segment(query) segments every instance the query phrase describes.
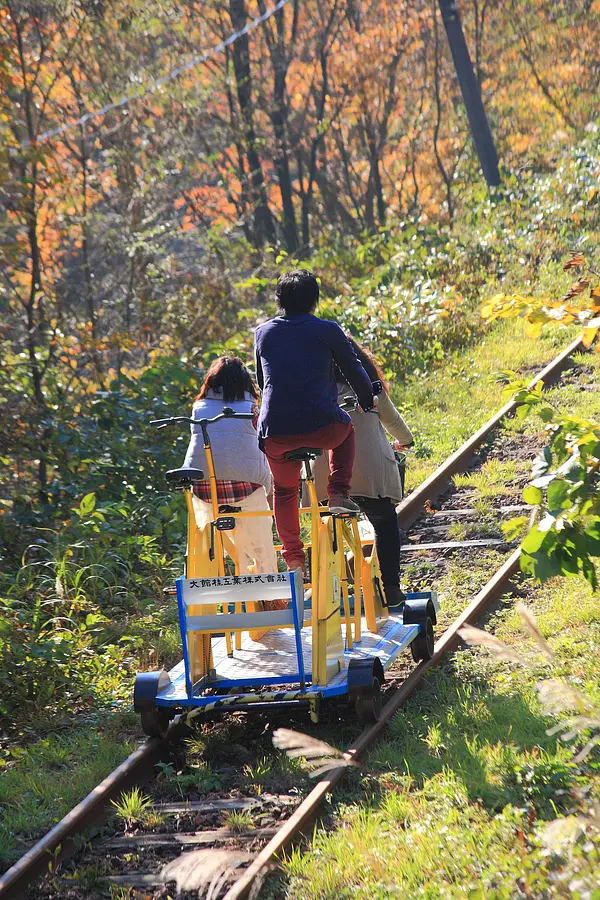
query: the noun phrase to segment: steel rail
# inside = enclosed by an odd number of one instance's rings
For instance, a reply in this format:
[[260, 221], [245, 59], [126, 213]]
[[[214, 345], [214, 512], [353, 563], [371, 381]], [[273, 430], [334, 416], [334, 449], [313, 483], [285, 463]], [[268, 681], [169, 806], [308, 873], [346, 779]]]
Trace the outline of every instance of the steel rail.
[[[0, 899], [23, 898], [25, 888], [35, 876], [46, 870], [49, 860], [68, 857], [76, 849], [75, 839], [85, 827], [102, 818], [109, 802], [130, 786], [142, 783], [150, 777], [165, 748], [165, 742], [153, 739], [145, 742], [98, 785], [0, 878]], [[519, 549], [515, 551], [436, 644], [433, 658], [417, 666], [384, 707], [380, 721], [364, 731], [347, 752], [352, 758], [360, 756], [376, 738], [407, 697], [413, 692], [426, 671], [438, 664], [442, 656], [457, 644], [459, 627], [476, 618], [486, 606], [499, 596], [519, 565]], [[347, 768], [342, 767], [334, 770], [319, 782], [278, 833], [265, 847], [226, 895], [225, 900], [237, 900], [248, 896], [253, 883], [312, 818], [321, 802], [343, 776]], [[407, 526], [419, 515], [427, 500], [434, 500], [445, 488], [451, 476], [463, 468], [474, 452], [503, 419], [514, 414], [519, 404], [511, 400], [495, 414], [397, 507], [400, 525]], [[530, 388], [539, 382], [550, 384], [565, 367], [573, 353], [584, 349], [580, 337], [569, 345], [529, 383]]]
[[27, 886], [35, 876], [47, 870], [49, 862], [56, 859], [57, 851], [60, 858], [66, 858], [76, 850], [75, 839], [87, 825], [98, 822], [110, 801], [117, 798], [122, 791], [145, 780], [150, 777], [156, 764], [164, 752], [165, 742], [155, 739], [148, 739], [102, 781], [0, 878], [0, 898], [22, 898]]
[[[504, 419], [513, 415], [520, 404], [514, 400], [510, 400], [489, 419], [440, 466], [397, 506], [398, 523], [403, 527], [408, 527], [420, 515], [427, 501], [432, 501], [440, 494], [452, 476], [462, 470], [474, 452]], [[546, 385], [550, 385], [567, 365], [572, 354], [584, 348], [581, 337], [578, 337], [530, 381], [528, 387], [531, 388], [541, 382]]]

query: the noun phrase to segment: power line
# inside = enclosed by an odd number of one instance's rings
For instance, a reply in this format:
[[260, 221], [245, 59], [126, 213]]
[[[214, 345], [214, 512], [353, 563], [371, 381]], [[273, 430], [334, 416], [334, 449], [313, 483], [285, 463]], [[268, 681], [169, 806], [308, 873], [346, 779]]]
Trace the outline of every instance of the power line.
[[249, 33], [285, 6], [290, 0], [280, 0], [277, 4], [246, 24], [242, 29], [234, 33], [210, 49], [188, 61], [185, 65], [177, 67], [167, 74], [154, 80], [147, 86], [134, 93], [122, 96], [118, 101], [111, 102], [96, 110], [87, 112], [77, 119], [42, 133], [33, 140], [28, 140], [22, 143], [20, 147], [27, 147], [47, 140], [56, 137], [93, 119], [104, 116], [109, 111], [124, 107], [131, 102], [141, 99], [165, 84], [174, 80], [182, 74], [205, 62], [210, 58], [222, 52], [239, 38]]

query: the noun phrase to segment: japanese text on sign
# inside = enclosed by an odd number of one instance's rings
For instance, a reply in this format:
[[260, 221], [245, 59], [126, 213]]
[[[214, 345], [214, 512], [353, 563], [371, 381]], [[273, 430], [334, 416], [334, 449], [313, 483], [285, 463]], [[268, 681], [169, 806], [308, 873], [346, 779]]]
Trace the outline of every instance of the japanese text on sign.
[[262, 584], [287, 583], [289, 576], [283, 573], [274, 573], [276, 574], [254, 575], [224, 576], [209, 578], [205, 578], [191, 579], [188, 583], [189, 589], [200, 588], [211, 588], [228, 587], [241, 585]]

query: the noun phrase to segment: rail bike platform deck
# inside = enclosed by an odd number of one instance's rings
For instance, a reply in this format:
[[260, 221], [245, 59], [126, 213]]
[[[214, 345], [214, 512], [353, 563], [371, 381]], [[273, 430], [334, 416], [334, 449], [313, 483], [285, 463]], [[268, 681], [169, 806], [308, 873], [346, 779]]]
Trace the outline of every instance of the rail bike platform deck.
[[[183, 659], [173, 670], [137, 674], [133, 700], [147, 734], [160, 736], [178, 711], [187, 718], [227, 710], [258, 711], [272, 707], [307, 708], [313, 721], [318, 722], [320, 701], [335, 698], [353, 704], [360, 724], [376, 721], [381, 711], [381, 690], [385, 672], [401, 651], [410, 646], [415, 661], [432, 657], [437, 604], [435, 592], [408, 593], [403, 609], [390, 616], [380, 602], [362, 593], [349, 595], [336, 568], [339, 562], [331, 553], [315, 607], [312, 594], [305, 601], [302, 570], [225, 576], [179, 577], [176, 581]], [[361, 607], [354, 610], [358, 596]]]
[[[245, 703], [270, 701], [274, 702], [313, 697], [331, 697], [347, 694], [350, 661], [378, 658], [384, 671], [388, 669], [400, 653], [407, 648], [420, 632], [419, 624], [405, 624], [401, 611], [383, 620], [377, 633], [368, 632], [365, 617], [362, 618], [361, 639], [343, 653], [343, 664], [326, 685], [311, 685], [312, 645], [312, 630], [309, 624], [299, 629], [303, 663], [303, 678], [298, 670], [297, 657], [297, 635], [295, 627], [271, 629], [265, 632], [258, 640], [252, 639], [248, 633], [243, 634], [240, 649], [233, 649], [233, 655], [228, 655], [225, 637], [213, 638], [212, 647], [214, 667], [209, 678], [194, 686], [191, 697], [187, 692], [184, 659], [169, 672], [170, 684], [156, 694], [156, 705], [166, 707], [214, 707], [231, 705], [242, 698]], [[428, 593], [407, 594], [408, 601], [433, 596]], [[345, 624], [342, 624], [342, 638], [346, 646]], [[259, 688], [261, 692], [252, 694], [245, 692]]]

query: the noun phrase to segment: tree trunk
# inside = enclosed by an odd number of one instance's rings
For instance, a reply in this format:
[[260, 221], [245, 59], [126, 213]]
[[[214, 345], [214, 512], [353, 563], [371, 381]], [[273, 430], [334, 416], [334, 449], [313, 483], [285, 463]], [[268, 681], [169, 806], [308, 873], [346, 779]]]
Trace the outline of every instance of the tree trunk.
[[275, 167], [277, 172], [280, 192], [282, 200], [283, 220], [282, 226], [287, 250], [292, 253], [298, 249], [298, 236], [295, 212], [293, 202], [293, 193], [287, 151], [287, 106], [285, 98], [285, 91], [286, 73], [280, 65], [275, 70], [274, 93], [274, 103], [271, 116], [275, 137]]
[[90, 323], [90, 334], [92, 343], [91, 354], [97, 378], [101, 386], [103, 382], [103, 370], [101, 358], [97, 347], [98, 335], [93, 282], [89, 254], [88, 203], [88, 166], [89, 160], [85, 138], [84, 127], [80, 131], [80, 155], [82, 171], [82, 258], [86, 308], [88, 319]]
[[[31, 163], [23, 162], [20, 167], [21, 183], [27, 187], [24, 207], [30, 260], [31, 264], [28, 297], [25, 305], [27, 325], [26, 345], [29, 361], [34, 399], [38, 417], [42, 422], [39, 443], [38, 478], [40, 499], [46, 503], [48, 498], [47, 493], [48, 480], [47, 473], [48, 438], [51, 432], [49, 425], [42, 421], [47, 417], [48, 411], [43, 390], [43, 377], [37, 354], [45, 328], [44, 313], [41, 298], [42, 293], [41, 260], [38, 232], [37, 197], [38, 163], [34, 159]], [[21, 24], [18, 17], [14, 17], [17, 42], [23, 87], [22, 94], [28, 140], [33, 144], [36, 138], [33, 109], [34, 102], [28, 82]]]
[[328, 94], [329, 86], [326, 51], [323, 47], [320, 54], [320, 62], [322, 78], [321, 89], [318, 100], [317, 107], [316, 135], [312, 143], [308, 168], [307, 185], [305, 190], [301, 183], [302, 197], [302, 239], [304, 247], [308, 247], [310, 240], [310, 214], [312, 205], [313, 191], [316, 175], [318, 152], [323, 143], [322, 125], [325, 115], [326, 102]]
[[[298, 248], [298, 235], [296, 217], [293, 202], [293, 191], [288, 158], [288, 134], [287, 75], [289, 64], [290, 47], [286, 47], [286, 43], [284, 9], [280, 9], [275, 16], [276, 34], [272, 33], [268, 21], [264, 25], [264, 31], [273, 69], [274, 78], [273, 85], [273, 99], [269, 113], [275, 137], [274, 160], [282, 202], [283, 220], [282, 225], [287, 252], [294, 253]], [[258, 6], [261, 13], [265, 13], [264, 0], [259, 0]], [[294, 38], [292, 33], [290, 40], [292, 47]]]
[[230, 82], [230, 67], [231, 59], [228, 47], [226, 50], [227, 72], [225, 82], [226, 93], [233, 134], [233, 140], [236, 150], [238, 175], [240, 183], [240, 200], [235, 207], [241, 212], [242, 225], [246, 239], [251, 243], [252, 237], [252, 231], [247, 215], [250, 204], [248, 193], [247, 177], [244, 162], [245, 157], [244, 150], [240, 136], [240, 131], [238, 118]]
[[439, 136], [442, 118], [442, 109], [440, 79], [440, 58], [439, 35], [437, 13], [435, 2], [433, 6], [434, 30], [434, 87], [436, 110], [436, 120], [434, 128], [433, 140], [434, 152], [437, 164], [445, 186], [450, 228], [453, 223], [454, 209], [452, 189], [452, 179], [444, 164], [439, 148]]
[[[244, 125], [244, 134], [246, 146], [246, 155], [250, 171], [251, 198], [254, 220], [254, 242], [259, 246], [266, 242], [275, 243], [276, 238], [274, 221], [269, 207], [261, 162], [257, 150], [257, 141], [254, 120], [254, 114], [249, 46], [248, 35], [243, 35], [233, 43], [233, 58], [238, 100]], [[244, 28], [247, 20], [247, 12], [244, 0], [229, 0], [229, 13], [233, 27], [236, 32]]]

